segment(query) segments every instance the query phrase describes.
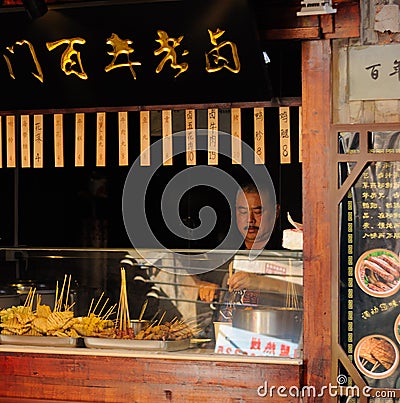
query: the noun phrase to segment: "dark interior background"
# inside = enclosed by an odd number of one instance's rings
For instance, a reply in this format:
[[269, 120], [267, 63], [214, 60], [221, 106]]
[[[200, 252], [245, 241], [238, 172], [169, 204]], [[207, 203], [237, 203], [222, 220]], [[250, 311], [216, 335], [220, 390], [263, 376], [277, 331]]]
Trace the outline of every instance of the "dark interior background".
[[[130, 242], [124, 227], [122, 215], [122, 192], [130, 167], [118, 167], [118, 113], [109, 112], [106, 118], [106, 167], [95, 167], [96, 131], [96, 113], [85, 114], [85, 167], [74, 167], [74, 114], [64, 114], [64, 168], [54, 168], [53, 115], [44, 115], [44, 169], [17, 167], [0, 169], [1, 196], [0, 201], [0, 246], [65, 246], [130, 247]], [[296, 221], [301, 221], [302, 203], [301, 164], [298, 160], [299, 151], [298, 136], [298, 107], [290, 107], [292, 163], [281, 165], [279, 159], [279, 108], [265, 108], [265, 134], [266, 164], [275, 187], [277, 200], [281, 206], [281, 213], [276, 227], [280, 231], [289, 227], [286, 217], [288, 210]], [[211, 189], [195, 188], [185, 196], [180, 207], [182, 220], [192, 219], [191, 223], [195, 223], [198, 210], [202, 206], [208, 204], [215, 209], [218, 219], [216, 228], [208, 237], [194, 244], [172, 237], [162, 224], [158, 196], [170, 179], [186, 166], [185, 158], [174, 158], [173, 166], [162, 166], [152, 182], [152, 195], [146, 202], [149, 220], [159, 238], [169, 247], [213, 247], [215, 240], [222, 237], [231, 218], [226, 212], [226, 205], [221, 195]], [[293, 42], [289, 44], [281, 43], [272, 44], [265, 49], [271, 61], [268, 66], [274, 97], [301, 96], [300, 46]], [[139, 112], [129, 112], [129, 162], [133, 162], [139, 154]], [[253, 147], [253, 109], [242, 109], [242, 140]], [[240, 174], [240, 167], [233, 166], [230, 160], [220, 157], [219, 167], [235, 177]], [[197, 110], [196, 120], [200, 128], [205, 119], [206, 110]], [[173, 112], [173, 119], [177, 121], [177, 126], [183, 125], [183, 113]], [[157, 127], [153, 127], [151, 142], [156, 141], [161, 137]], [[152, 112], [152, 126], [159, 126], [157, 112]], [[206, 157], [198, 153], [198, 164], [207, 164]], [[5, 123], [3, 125], [2, 146], [6, 149]], [[229, 132], [230, 127], [219, 128]], [[229, 109], [218, 113], [229, 113]]]

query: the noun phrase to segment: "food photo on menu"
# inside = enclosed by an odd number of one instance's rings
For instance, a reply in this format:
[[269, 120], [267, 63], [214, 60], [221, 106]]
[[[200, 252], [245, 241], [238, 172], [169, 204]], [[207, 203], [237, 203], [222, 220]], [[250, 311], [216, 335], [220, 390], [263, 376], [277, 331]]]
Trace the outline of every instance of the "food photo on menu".
[[353, 298], [354, 318], [354, 349], [353, 362], [369, 386], [374, 387], [394, 388], [400, 384], [399, 352], [400, 344], [400, 266], [400, 258], [395, 252], [384, 248], [374, 248], [361, 253], [354, 266], [354, 274], [355, 282]]

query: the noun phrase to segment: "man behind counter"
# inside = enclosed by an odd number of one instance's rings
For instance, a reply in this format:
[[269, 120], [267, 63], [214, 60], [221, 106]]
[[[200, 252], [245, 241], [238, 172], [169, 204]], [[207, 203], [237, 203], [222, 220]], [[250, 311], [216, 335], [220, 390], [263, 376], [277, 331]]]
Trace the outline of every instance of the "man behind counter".
[[[236, 197], [236, 224], [240, 233], [244, 240], [242, 249], [251, 250], [257, 250], [264, 249], [267, 245], [273, 249], [280, 248], [282, 240], [275, 231], [273, 231], [275, 223], [280, 211], [280, 206], [278, 205], [271, 211], [274, 203], [271, 203], [271, 198], [267, 191], [261, 191], [261, 195], [254, 183], [246, 183], [239, 191]], [[266, 292], [287, 293], [287, 282], [278, 279], [267, 277], [253, 273], [243, 272], [240, 271], [233, 274], [226, 282], [229, 287], [229, 291], [238, 290], [260, 290]], [[199, 277], [195, 277], [197, 285], [199, 286], [199, 299], [206, 302], [212, 302], [216, 295], [219, 285], [211, 282], [201, 280]]]

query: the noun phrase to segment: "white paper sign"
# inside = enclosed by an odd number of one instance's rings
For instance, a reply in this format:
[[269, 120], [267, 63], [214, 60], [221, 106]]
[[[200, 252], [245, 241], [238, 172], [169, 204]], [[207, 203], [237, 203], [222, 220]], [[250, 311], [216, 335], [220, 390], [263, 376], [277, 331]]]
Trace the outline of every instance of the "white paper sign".
[[214, 352], [218, 354], [227, 354], [253, 356], [282, 357], [280, 358], [295, 358], [299, 357], [299, 344], [261, 334], [256, 333], [226, 325], [220, 325]]

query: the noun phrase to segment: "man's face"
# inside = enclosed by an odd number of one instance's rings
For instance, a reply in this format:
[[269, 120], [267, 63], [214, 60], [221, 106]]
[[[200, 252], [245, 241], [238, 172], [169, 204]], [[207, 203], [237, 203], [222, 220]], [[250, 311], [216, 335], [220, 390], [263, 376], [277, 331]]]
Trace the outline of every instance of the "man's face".
[[270, 211], [268, 212], [263, 206], [259, 193], [251, 193], [239, 192], [236, 201], [236, 218], [237, 226], [245, 241], [246, 247], [248, 249], [252, 248], [263, 249], [269, 238], [274, 220], [275, 220], [275, 213]]

